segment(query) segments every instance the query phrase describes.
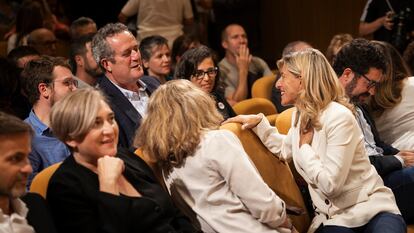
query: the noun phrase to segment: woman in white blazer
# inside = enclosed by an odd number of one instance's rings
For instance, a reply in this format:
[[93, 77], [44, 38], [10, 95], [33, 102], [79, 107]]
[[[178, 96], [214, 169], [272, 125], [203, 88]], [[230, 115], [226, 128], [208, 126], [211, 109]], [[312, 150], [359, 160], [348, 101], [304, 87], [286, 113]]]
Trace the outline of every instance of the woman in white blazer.
[[354, 111], [337, 79], [335, 73], [321, 52], [314, 49], [308, 49], [287, 55], [277, 62], [282, 78], [276, 83], [276, 87], [281, 89], [282, 105], [294, 104], [297, 110], [293, 113], [292, 126], [287, 136], [278, 133], [277, 129], [271, 127], [264, 114], [252, 115], [241, 115], [226, 121], [243, 123], [243, 128], [252, 128], [269, 150], [281, 158], [286, 160], [292, 158], [298, 172], [307, 182], [313, 203], [316, 208], [316, 215], [308, 232], [406, 232], [405, 224], [396, 205], [392, 192], [386, 187], [370, 162], [364, 148], [363, 137], [354, 116]]

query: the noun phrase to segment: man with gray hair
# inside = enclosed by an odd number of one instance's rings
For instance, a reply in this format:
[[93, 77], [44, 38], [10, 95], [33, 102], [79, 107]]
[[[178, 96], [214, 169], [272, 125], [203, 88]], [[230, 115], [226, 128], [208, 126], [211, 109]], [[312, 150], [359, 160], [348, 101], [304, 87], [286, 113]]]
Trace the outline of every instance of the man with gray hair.
[[101, 28], [94, 37], [91, 44], [93, 55], [98, 65], [102, 68], [104, 75], [99, 84], [100, 89], [108, 96], [112, 110], [114, 111], [116, 120], [119, 126], [119, 141], [118, 146], [128, 148], [132, 147], [132, 142], [136, 129], [139, 127], [141, 119], [145, 114], [149, 97], [154, 90], [159, 86], [159, 82], [155, 79], [151, 77], [143, 77], [144, 73], [142, 65], [141, 55], [138, 48], [137, 40], [124, 24], [118, 23], [114, 24], [110, 23]]

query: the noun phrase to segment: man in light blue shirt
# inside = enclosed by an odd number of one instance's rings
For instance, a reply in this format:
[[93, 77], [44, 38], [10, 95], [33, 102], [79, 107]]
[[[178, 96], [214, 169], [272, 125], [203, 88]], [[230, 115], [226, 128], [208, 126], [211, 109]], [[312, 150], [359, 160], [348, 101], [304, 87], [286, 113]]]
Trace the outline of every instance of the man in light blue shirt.
[[65, 59], [46, 56], [40, 58], [29, 62], [25, 67], [22, 73], [25, 91], [28, 96], [29, 100], [33, 105], [33, 107], [28, 118], [24, 120], [31, 125], [35, 133], [32, 142], [32, 150], [28, 157], [34, 172], [29, 177], [27, 187], [29, 187], [34, 176], [45, 168], [51, 165], [62, 161], [70, 155], [70, 151], [65, 144], [54, 137], [49, 126], [49, 117], [52, 106], [67, 94], [76, 89], [77, 83], [73, 76], [69, 65]]

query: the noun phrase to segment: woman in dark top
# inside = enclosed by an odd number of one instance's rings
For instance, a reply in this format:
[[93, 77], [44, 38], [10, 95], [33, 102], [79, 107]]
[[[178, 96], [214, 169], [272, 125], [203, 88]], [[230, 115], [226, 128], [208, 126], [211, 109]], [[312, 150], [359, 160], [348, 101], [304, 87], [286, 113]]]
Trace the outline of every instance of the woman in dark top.
[[100, 92], [92, 89], [84, 89], [70, 94], [56, 104], [51, 112], [51, 127], [55, 135], [69, 146], [73, 153], [60, 166], [51, 178], [48, 187], [47, 198], [51, 206], [52, 213], [59, 232], [75, 232], [79, 233], [106, 232], [122, 233], [135, 232], [195, 232], [194, 228], [184, 216], [174, 207], [168, 195], [159, 184], [151, 170], [144, 161], [134, 154], [126, 150], [117, 151], [118, 133], [118, 127], [113, 112]]
[[206, 92], [211, 94], [215, 98], [216, 102], [216, 106], [219, 112], [223, 115], [224, 119], [236, 116], [236, 115], [232, 108], [225, 98], [223, 91], [219, 86], [219, 70], [216, 64], [212, 50], [205, 46], [201, 46], [196, 48], [189, 50], [184, 53], [176, 67], [174, 77], [177, 79], [186, 79], [190, 81], [198, 86]]

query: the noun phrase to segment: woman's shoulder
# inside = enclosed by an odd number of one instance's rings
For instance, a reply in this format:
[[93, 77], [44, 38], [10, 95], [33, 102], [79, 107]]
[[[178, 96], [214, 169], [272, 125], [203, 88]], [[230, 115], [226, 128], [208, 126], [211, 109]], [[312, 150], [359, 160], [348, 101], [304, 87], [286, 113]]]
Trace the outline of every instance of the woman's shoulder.
[[351, 122], [355, 120], [355, 117], [351, 110], [345, 106], [339, 103], [335, 102], [331, 102], [326, 108], [321, 115], [321, 121], [325, 123], [335, 123], [339, 124], [341, 122]]

